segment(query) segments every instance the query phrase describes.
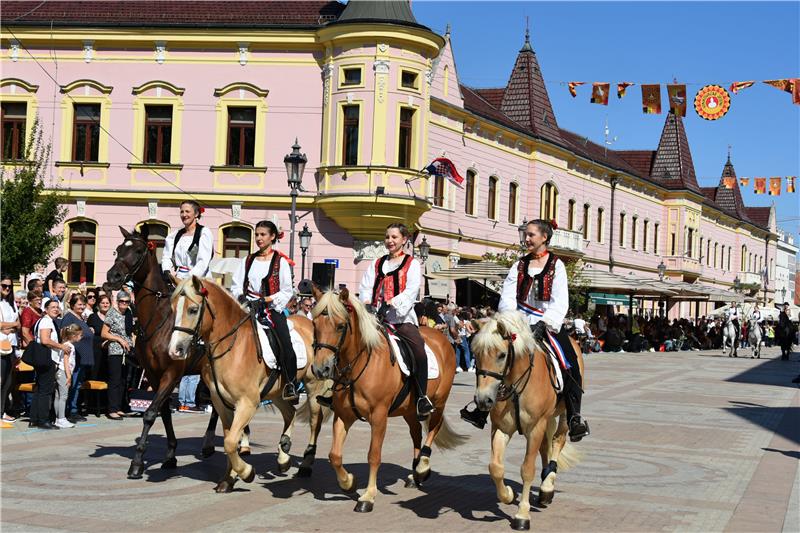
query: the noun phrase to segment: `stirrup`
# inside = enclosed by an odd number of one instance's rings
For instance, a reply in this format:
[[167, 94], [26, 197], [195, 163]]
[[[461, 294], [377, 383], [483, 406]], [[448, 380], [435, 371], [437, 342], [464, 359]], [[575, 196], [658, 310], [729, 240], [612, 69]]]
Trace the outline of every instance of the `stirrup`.
[[461, 419], [479, 429], [483, 429], [485, 427], [489, 413], [485, 411], [482, 411], [476, 407], [473, 411], [468, 410], [469, 405], [473, 404], [475, 402], [471, 402], [459, 411]]
[[590, 435], [590, 431], [588, 423], [578, 414], [574, 414], [569, 421], [569, 436], [571, 442], [578, 442], [585, 437]]
[[423, 396], [417, 399], [416, 407], [417, 417], [422, 420], [423, 420], [435, 410], [433, 404], [427, 396]]
[[297, 393], [295, 384], [289, 381], [284, 387], [282, 393], [282, 399], [286, 401], [297, 403], [299, 400], [299, 396]]
[[320, 395], [317, 395], [316, 398], [317, 403], [321, 406], [329, 408], [332, 408], [333, 401], [333, 397], [332, 396], [328, 397]]

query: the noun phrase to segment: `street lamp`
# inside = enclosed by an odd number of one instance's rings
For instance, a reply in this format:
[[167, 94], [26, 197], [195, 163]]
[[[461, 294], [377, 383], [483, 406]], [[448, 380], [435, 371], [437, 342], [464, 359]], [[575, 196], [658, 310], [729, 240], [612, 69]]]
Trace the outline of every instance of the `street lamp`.
[[426, 280], [424, 277], [426, 270], [426, 262], [429, 256], [431, 247], [429, 243], [427, 243], [427, 239], [424, 235], [422, 240], [418, 247], [418, 255], [423, 267], [423, 283], [422, 281], [420, 300], [424, 300], [425, 295], [426, 291]]
[[292, 147], [292, 152], [284, 157], [284, 162], [287, 172], [288, 184], [291, 190], [290, 240], [289, 258], [293, 260], [294, 246], [294, 238], [296, 218], [296, 201], [301, 184], [305, 166], [307, 162], [307, 158], [305, 154], [300, 154], [300, 146], [297, 139]]
[[739, 293], [741, 289], [741, 282], [739, 277], [737, 273], [733, 281], [733, 286], [735, 293]]
[[660, 282], [661, 280], [662, 282], [664, 278], [666, 273], [667, 268], [665, 264], [664, 264], [662, 259], [657, 267], [658, 274]]
[[308, 228], [307, 224], [305, 224], [299, 234], [300, 242], [300, 246], [302, 255], [301, 270], [301, 280], [305, 279], [305, 274], [306, 254], [308, 249], [310, 245], [310, 241], [312, 236], [312, 232]]
[[786, 298], [786, 287], [782, 287], [781, 291], [782, 297], [781, 301], [782, 303], [786, 303], [785, 296]]
[[528, 223], [527, 219], [525, 218], [522, 223], [518, 227], [518, 231], [519, 237], [520, 247], [523, 252], [527, 250], [526, 241], [526, 231]]

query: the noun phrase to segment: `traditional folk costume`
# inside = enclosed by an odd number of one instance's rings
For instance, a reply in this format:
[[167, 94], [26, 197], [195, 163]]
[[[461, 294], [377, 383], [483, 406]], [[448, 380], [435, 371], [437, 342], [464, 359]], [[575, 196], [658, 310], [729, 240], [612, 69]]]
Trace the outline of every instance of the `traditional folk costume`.
[[736, 305], [727, 309], [727, 317], [730, 322], [734, 325], [735, 331], [735, 335], [734, 346], [737, 347], [739, 346], [741, 328], [739, 320], [740, 316], [738, 305]]
[[175, 277], [182, 280], [195, 275], [201, 278], [210, 278], [210, 263], [213, 257], [213, 245], [214, 239], [211, 230], [197, 223], [193, 235], [186, 235], [186, 229], [182, 228], [169, 234], [166, 239], [162, 257], [162, 269], [165, 273], [175, 270]]

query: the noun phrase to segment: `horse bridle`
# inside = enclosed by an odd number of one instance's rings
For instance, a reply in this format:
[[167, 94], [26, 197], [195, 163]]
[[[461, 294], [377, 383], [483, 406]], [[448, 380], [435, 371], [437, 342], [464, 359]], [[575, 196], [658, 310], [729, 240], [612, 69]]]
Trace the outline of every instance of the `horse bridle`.
[[[490, 377], [499, 381], [500, 383], [500, 388], [505, 392], [500, 399], [502, 400], [507, 399], [511, 392], [510, 390], [507, 391], [506, 379], [515, 361], [515, 350], [513, 344], [513, 337], [509, 336], [504, 339], [505, 341], [506, 339], [508, 348], [506, 354], [506, 361], [502, 373], [486, 370], [480, 367], [476, 364], [476, 376]], [[499, 396], [501, 391], [498, 391]]]
[[[312, 345], [315, 355], [321, 349], [328, 349], [333, 353], [334, 359], [334, 365], [338, 360], [338, 356], [341, 349], [346, 338], [347, 332], [351, 328], [349, 318], [341, 329], [341, 333], [336, 347], [330, 344], [318, 342], [316, 336], [316, 327], [314, 330], [314, 337]], [[326, 309], [319, 314], [322, 316], [329, 316]]]

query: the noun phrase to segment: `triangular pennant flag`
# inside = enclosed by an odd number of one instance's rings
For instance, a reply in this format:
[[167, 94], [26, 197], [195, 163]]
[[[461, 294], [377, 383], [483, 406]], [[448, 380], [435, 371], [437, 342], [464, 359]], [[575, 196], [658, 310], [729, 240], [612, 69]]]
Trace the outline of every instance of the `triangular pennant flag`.
[[736, 178], [734, 177], [724, 177], [723, 180], [724, 186], [728, 189], [733, 189], [735, 186], [736, 182]]
[[777, 196], [781, 194], [782, 182], [782, 177], [771, 177], [769, 185], [769, 195]]
[[766, 194], [766, 178], [762, 177], [755, 177], [754, 180], [754, 193], [758, 195], [759, 194]]
[[592, 90], [591, 103], [603, 105], [608, 105], [608, 101], [610, 88], [610, 83], [604, 82], [594, 82]]
[[749, 186], [750, 180], [751, 179], [747, 177], [743, 177], [739, 179], [739, 182], [741, 187], [745, 187]]
[[573, 98], [577, 96], [576, 88], [586, 83], [584, 82], [568, 82], [568, 88], [570, 93]]
[[793, 104], [800, 105], [800, 79], [792, 79], [792, 100]]
[[641, 86], [642, 94], [642, 98], [643, 114], [661, 114], [661, 98], [660, 85], [656, 84], [647, 84]]
[[777, 79], [775, 80], [765, 80], [763, 83], [774, 87], [786, 92], [791, 92], [791, 79]]
[[795, 191], [795, 181], [796, 177], [794, 176], [788, 176], [787, 179], [787, 193], [794, 193]]
[[617, 93], [618, 99], [622, 99], [625, 95], [626, 93], [626, 89], [635, 84], [632, 82], [621, 82], [617, 84]]
[[730, 86], [729, 90], [734, 94], [737, 94], [741, 90], [748, 88], [754, 85], [755, 81], [742, 81], [738, 82], [733, 82]]
[[667, 86], [670, 105], [670, 109], [675, 115], [686, 116], [686, 84], [668, 84]]

